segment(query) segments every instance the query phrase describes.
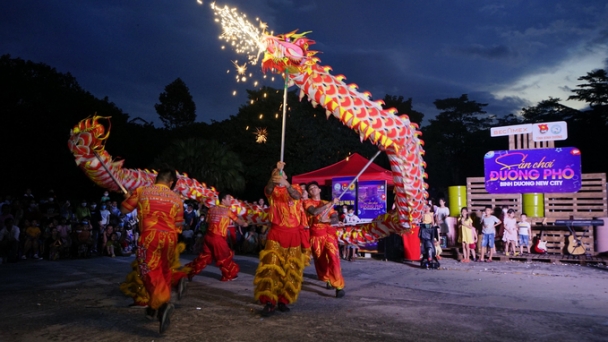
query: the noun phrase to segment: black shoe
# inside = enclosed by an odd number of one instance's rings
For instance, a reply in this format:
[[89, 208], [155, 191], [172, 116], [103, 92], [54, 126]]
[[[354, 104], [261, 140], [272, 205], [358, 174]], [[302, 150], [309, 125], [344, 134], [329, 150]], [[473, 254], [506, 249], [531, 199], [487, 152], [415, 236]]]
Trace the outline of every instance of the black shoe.
[[345, 291], [342, 289], [336, 289], [336, 298], [341, 298], [345, 296]]
[[289, 312], [290, 310], [290, 309], [287, 305], [283, 303], [279, 303], [278, 306], [278, 310], [281, 312]]
[[159, 310], [158, 316], [160, 324], [159, 327], [159, 333], [162, 334], [169, 328], [170, 324], [170, 316], [171, 316], [174, 309], [174, 308], [173, 304], [169, 303], [164, 303]]
[[145, 312], [146, 318], [151, 321], [155, 319], [156, 318], [157, 310], [155, 310], [149, 307], [146, 307]]
[[268, 317], [274, 314], [275, 312], [275, 308], [273, 304], [269, 302], [265, 304], [265, 306], [261, 312], [261, 315], [264, 317]]
[[186, 278], [181, 278], [178, 283], [177, 286], [177, 294], [178, 300], [181, 300], [183, 297], [186, 291]]
[[333, 287], [330, 282], [327, 282], [326, 285], [326, 289], [333, 289]]
[[193, 281], [194, 274], [188, 274], [187, 277], [188, 281], [191, 282]]

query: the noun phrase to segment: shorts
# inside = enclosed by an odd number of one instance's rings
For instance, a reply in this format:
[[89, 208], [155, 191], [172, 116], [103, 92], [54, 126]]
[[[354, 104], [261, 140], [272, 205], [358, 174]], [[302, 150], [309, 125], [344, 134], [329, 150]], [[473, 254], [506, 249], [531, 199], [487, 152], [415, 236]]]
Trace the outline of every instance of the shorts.
[[494, 244], [495, 234], [483, 234], [482, 243], [482, 247], [485, 247], [494, 248]]
[[470, 249], [476, 249], [477, 245], [476, 243], [470, 243], [469, 246]]
[[519, 244], [523, 246], [529, 246], [529, 235], [521, 235], [520, 233], [519, 238]]

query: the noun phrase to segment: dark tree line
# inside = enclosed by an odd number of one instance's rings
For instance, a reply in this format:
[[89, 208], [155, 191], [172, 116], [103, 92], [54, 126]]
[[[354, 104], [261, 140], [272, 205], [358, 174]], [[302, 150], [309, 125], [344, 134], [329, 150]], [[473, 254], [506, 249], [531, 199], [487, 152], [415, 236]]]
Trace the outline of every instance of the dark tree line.
[[[5, 180], [2, 193], [18, 194], [27, 186], [44, 191], [53, 188], [57, 193], [72, 196], [84, 196], [97, 189], [75, 165], [67, 146], [70, 129], [81, 120], [95, 113], [112, 117], [112, 132], [106, 148], [117, 159], [125, 159], [125, 168], [150, 168], [170, 165], [198, 180], [248, 199], [260, 197], [271, 168], [279, 158], [281, 138], [282, 90], [266, 88], [248, 91], [248, 101], [240, 107], [237, 113], [222, 121], [214, 121], [209, 124], [195, 122], [196, 108], [186, 85], [178, 78], [164, 89], [155, 108], [164, 125], [161, 129], [139, 118], [131, 118], [106, 98], [99, 99], [80, 87], [70, 74], [63, 74], [44, 64], [27, 61], [5, 55], [0, 58], [0, 83], [4, 91], [0, 93], [0, 143], [4, 150], [0, 175]], [[608, 162], [602, 154], [608, 147], [606, 120], [608, 116], [608, 80], [605, 70], [595, 70], [579, 78], [580, 82], [570, 98], [589, 104], [588, 110], [579, 111], [559, 104], [559, 99], [550, 98], [530, 107], [523, 108], [520, 113], [498, 118], [487, 113], [489, 105], [469, 99], [467, 94], [452, 98], [438, 99], [434, 103], [440, 113], [422, 128], [426, 152], [427, 170], [432, 191], [443, 193], [447, 186], [464, 184], [466, 176], [483, 176], [483, 156], [488, 150], [507, 149], [507, 137], [490, 138], [489, 127], [532, 122], [568, 121], [569, 139], [556, 145], [578, 147], [583, 152], [583, 172], [607, 172]], [[332, 117], [328, 119], [323, 108], [314, 108], [307, 100], [299, 101], [297, 91], [289, 91], [288, 96], [285, 156], [286, 172], [293, 174], [308, 172], [339, 161], [356, 151], [369, 159], [378, 148], [367, 142], [361, 143], [359, 136]], [[408, 114], [413, 122], [420, 123], [425, 115], [414, 110], [412, 99], [399, 96], [385, 95], [385, 108], [395, 107], [400, 114]], [[387, 157], [382, 155], [375, 161], [382, 166], [389, 168]], [[266, 142], [256, 142], [260, 130], [266, 131]]]

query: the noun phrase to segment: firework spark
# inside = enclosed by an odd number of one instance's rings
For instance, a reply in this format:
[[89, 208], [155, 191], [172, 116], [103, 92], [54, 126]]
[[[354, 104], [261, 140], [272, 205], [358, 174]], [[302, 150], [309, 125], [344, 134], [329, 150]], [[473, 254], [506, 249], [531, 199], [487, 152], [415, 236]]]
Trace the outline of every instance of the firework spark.
[[265, 25], [262, 25], [262, 29], [256, 27], [247, 20], [245, 14], [238, 12], [236, 8], [229, 8], [228, 6], [220, 7], [212, 3], [211, 7], [216, 17], [216, 21], [221, 24], [223, 31], [219, 38], [225, 41], [231, 45], [237, 53], [247, 55], [248, 62], [252, 64], [256, 64], [259, 56], [266, 49], [263, 40]]
[[256, 131], [252, 133], [255, 135], [256, 135], [256, 143], [266, 143], [267, 139], [267, 134], [268, 136], [267, 129], [265, 128], [256, 128]]

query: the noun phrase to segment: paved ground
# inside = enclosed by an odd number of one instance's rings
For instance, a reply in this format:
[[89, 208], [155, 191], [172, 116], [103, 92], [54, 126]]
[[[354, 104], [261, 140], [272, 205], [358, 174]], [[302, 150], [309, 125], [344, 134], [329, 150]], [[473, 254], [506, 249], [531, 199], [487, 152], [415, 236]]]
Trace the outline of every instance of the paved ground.
[[[461, 264], [452, 260], [444, 260], [441, 270], [421, 270], [414, 265], [370, 260], [343, 263], [347, 295], [339, 300], [317, 280], [313, 266], [306, 268], [303, 290], [298, 301], [287, 314], [277, 313], [274, 317], [262, 319], [259, 314], [260, 306], [252, 301], [252, 279], [258, 260], [251, 256], [236, 256], [242, 272], [238, 280], [228, 283], [220, 282], [219, 270], [211, 265], [190, 283], [186, 297], [177, 303], [170, 330], [163, 336], [158, 335], [158, 323], [146, 320], [141, 309], [128, 309], [130, 300], [119, 293], [118, 285], [130, 269], [131, 258], [101, 258], [53, 262], [32, 260], [0, 266], [0, 341], [331, 341], [606, 341], [608, 337], [608, 273], [605, 268], [573, 265], [525, 263], [518, 262]], [[186, 255], [181, 260], [186, 262], [194, 257]]]

